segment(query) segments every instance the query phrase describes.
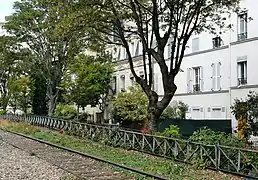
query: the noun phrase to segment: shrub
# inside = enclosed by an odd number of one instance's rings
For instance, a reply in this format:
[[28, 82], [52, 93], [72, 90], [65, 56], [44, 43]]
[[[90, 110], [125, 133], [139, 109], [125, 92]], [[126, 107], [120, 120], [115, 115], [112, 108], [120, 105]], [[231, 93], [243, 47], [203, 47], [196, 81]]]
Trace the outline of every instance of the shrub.
[[138, 122], [142, 124], [146, 121], [147, 117], [148, 105], [148, 101], [147, 97], [139, 85], [135, 85], [135, 86], [130, 87], [128, 91], [118, 93], [117, 97], [112, 101], [113, 105], [112, 115], [115, 120], [119, 122], [123, 123], [123, 121], [131, 122]]
[[188, 110], [188, 105], [182, 102], [183, 101], [176, 102], [178, 101], [174, 101], [171, 106], [168, 106], [164, 111], [161, 116], [162, 121], [163, 120], [168, 119], [174, 119], [178, 118], [185, 119], [186, 117], [186, 113]]
[[194, 132], [192, 136], [190, 136], [189, 141], [203, 143], [201, 144], [212, 145], [218, 144], [222, 145], [238, 147], [245, 147], [245, 142], [243, 141], [238, 137], [232, 134], [227, 134], [223, 132], [218, 132], [212, 131], [212, 130], [205, 127], [206, 128], [203, 128]]
[[0, 115], [5, 115], [7, 112], [7, 110], [0, 110]]
[[168, 137], [180, 138], [180, 130], [178, 126], [174, 125], [170, 125], [169, 128], [165, 128], [165, 130], [161, 133], [160, 134], [160, 135]]
[[72, 106], [70, 105], [58, 104], [56, 107], [55, 114], [54, 112], [54, 117], [60, 118], [68, 120], [75, 119], [77, 115], [78, 114], [76, 109]]

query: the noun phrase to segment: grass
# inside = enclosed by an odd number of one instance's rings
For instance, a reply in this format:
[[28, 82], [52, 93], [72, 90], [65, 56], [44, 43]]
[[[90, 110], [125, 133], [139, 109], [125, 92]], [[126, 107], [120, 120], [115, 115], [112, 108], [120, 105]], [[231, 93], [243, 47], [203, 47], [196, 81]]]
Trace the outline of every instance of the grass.
[[[196, 170], [191, 166], [184, 164], [178, 163], [171, 160], [166, 159], [148, 155], [134, 151], [111, 147], [103, 144], [96, 143], [87, 139], [80, 139], [76, 137], [64, 134], [63, 136], [57, 132], [47, 130], [43, 128], [32, 126], [31, 125], [19, 122], [20, 123], [9, 122], [4, 120], [0, 120], [0, 128], [17, 132], [29, 135], [36, 138], [48, 141], [55, 144], [71, 148], [78, 151], [87, 153], [93, 155], [115, 162], [143, 170], [144, 171], [168, 177], [173, 180], [182, 179], [190, 180], [201, 179], [237, 179], [234, 177], [223, 174], [207, 170]], [[129, 173], [139, 179], [147, 179], [140, 176], [130, 173]], [[117, 170], [124, 171], [123, 169], [112, 167]], [[128, 174], [128, 171], [125, 172]]]

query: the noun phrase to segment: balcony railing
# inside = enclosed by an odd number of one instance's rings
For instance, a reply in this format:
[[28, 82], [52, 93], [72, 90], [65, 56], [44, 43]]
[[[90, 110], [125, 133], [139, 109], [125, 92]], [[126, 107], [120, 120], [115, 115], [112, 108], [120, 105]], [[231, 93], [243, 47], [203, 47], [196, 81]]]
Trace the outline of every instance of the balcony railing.
[[238, 78], [238, 85], [243, 85], [247, 84], [247, 78], [245, 77], [243, 78]]
[[238, 34], [238, 40], [242, 40], [247, 39], [247, 32], [242, 33]]
[[193, 92], [200, 92], [200, 84], [196, 84], [194, 85], [193, 86]]

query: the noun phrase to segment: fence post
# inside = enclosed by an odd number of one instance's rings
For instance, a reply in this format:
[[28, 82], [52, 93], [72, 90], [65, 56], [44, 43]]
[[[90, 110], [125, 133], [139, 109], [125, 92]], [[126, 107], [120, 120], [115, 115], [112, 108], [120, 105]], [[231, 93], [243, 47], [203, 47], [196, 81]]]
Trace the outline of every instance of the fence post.
[[217, 144], [219, 143], [215, 144], [215, 160], [216, 164], [215, 162], [216, 166], [216, 170], [218, 171], [219, 170], [219, 166], [220, 162], [219, 163], [220, 159], [220, 153], [219, 144]]

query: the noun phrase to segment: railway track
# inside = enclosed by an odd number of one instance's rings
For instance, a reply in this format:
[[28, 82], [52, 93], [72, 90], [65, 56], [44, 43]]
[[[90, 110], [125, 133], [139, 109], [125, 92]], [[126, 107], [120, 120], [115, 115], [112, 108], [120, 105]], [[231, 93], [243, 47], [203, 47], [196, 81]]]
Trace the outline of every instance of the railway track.
[[1, 140], [17, 148], [27, 152], [31, 155], [43, 159], [52, 164], [66, 171], [75, 176], [79, 179], [96, 180], [130, 180], [136, 178], [127, 176], [119, 171], [115, 171], [109, 166], [107, 164], [115, 167], [124, 169], [139, 174], [143, 175], [145, 177], [149, 177], [153, 179], [167, 180], [169, 178], [159, 176], [154, 174], [151, 174], [147, 172], [120, 164], [113, 162], [94, 156], [73, 150], [66, 147], [60, 146], [19, 133], [4, 130], [0, 130], [0, 136]]

